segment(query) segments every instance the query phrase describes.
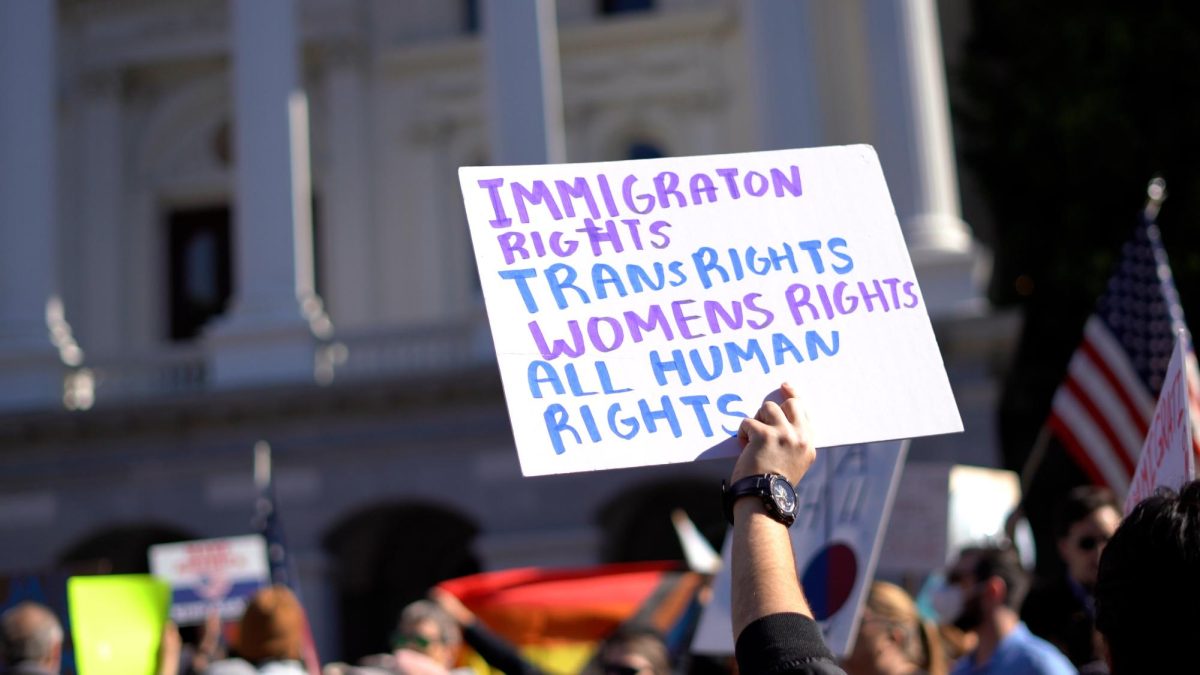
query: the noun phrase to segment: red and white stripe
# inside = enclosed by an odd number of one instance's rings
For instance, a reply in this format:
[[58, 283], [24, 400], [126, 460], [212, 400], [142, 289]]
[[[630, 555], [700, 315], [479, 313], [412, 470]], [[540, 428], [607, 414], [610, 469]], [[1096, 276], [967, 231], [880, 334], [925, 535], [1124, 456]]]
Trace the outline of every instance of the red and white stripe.
[[1049, 423], [1055, 434], [1094, 482], [1106, 485], [1122, 496], [1127, 490], [1154, 410], [1154, 399], [1138, 376], [1124, 349], [1100, 319], [1092, 315], [1085, 326], [1083, 342], [1071, 359], [1066, 379], [1054, 396]]
[[[1155, 400], [1138, 376], [1124, 349], [1101, 320], [1092, 315], [1085, 326], [1083, 342], [1070, 361], [1066, 378], [1055, 394], [1048, 424], [1076, 461], [1095, 483], [1108, 486], [1119, 495], [1126, 493], [1154, 412]], [[1190, 353], [1186, 366], [1189, 385], [1189, 406], [1192, 412], [1193, 446], [1200, 464], [1200, 374], [1195, 355]]]

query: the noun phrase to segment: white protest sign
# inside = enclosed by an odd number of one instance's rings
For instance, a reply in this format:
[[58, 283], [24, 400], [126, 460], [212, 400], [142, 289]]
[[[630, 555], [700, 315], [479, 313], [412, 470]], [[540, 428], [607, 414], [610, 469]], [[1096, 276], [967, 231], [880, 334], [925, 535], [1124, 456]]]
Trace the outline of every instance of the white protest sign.
[[813, 434], [821, 447], [962, 431], [962, 425], [876, 153], [867, 145], [588, 164], [460, 168], [461, 187], [522, 470], [527, 476], [676, 462], [737, 454], [736, 427], [784, 382], [795, 384], [813, 419], [822, 421]]
[[1006, 521], [1022, 499], [1018, 474], [1011, 471], [937, 462], [909, 462], [904, 468], [892, 509], [890, 523], [882, 545], [881, 572], [897, 575], [925, 574], [943, 568], [963, 546], [1005, 536]]
[[1186, 359], [1186, 333], [1179, 331], [1153, 416], [1124, 505], [1124, 511], [1127, 516], [1139, 502], [1152, 495], [1156, 487], [1163, 486], [1177, 490], [1185, 483], [1196, 479], [1196, 474], [1187, 377], [1184, 370]]
[[171, 619], [180, 625], [202, 624], [209, 611], [217, 610], [223, 620], [235, 620], [240, 618], [250, 597], [259, 589], [269, 584], [268, 558], [264, 539], [256, 534], [237, 537], [191, 541], [150, 546], [149, 551], [151, 573], [170, 584], [172, 591]]
[[[862, 605], [874, 573], [909, 441], [892, 441], [821, 450], [814, 464], [796, 488], [800, 512], [789, 533], [803, 591], [833, 653], [846, 656], [853, 646]], [[712, 599], [705, 608], [692, 644], [692, 652], [707, 654], [733, 654], [734, 644], [730, 614], [731, 596], [730, 536], [723, 549], [724, 565], [714, 580]]]

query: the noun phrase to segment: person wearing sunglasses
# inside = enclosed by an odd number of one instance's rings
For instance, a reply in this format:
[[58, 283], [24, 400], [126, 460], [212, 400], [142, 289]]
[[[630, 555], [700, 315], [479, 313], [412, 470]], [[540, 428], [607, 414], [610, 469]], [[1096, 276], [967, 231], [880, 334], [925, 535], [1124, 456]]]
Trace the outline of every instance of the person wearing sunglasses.
[[946, 584], [938, 609], [941, 618], [960, 630], [972, 632], [977, 636], [975, 649], [960, 659], [951, 671], [952, 675], [1074, 675], [1078, 671], [1054, 645], [1034, 635], [1020, 619], [1018, 613], [1028, 588], [1028, 575], [1015, 548], [1006, 542], [995, 542], [962, 548], [946, 575]]
[[399, 665], [399, 672], [433, 672], [435, 668], [440, 672], [451, 671], [455, 666], [463, 635], [456, 622], [442, 607], [430, 600], [419, 600], [409, 604], [403, 609], [397, 626], [392, 637], [393, 657]]
[[1032, 632], [1056, 645], [1079, 669], [1094, 668], [1103, 663], [1103, 654], [1095, 628], [1095, 606], [1093, 597], [1102, 552], [1121, 522], [1121, 510], [1115, 497], [1109, 489], [1093, 486], [1081, 486], [1068, 493], [1057, 506], [1053, 521], [1057, 553], [1063, 564], [1063, 572], [1038, 582], [1030, 593], [1022, 609], [1022, 617]]

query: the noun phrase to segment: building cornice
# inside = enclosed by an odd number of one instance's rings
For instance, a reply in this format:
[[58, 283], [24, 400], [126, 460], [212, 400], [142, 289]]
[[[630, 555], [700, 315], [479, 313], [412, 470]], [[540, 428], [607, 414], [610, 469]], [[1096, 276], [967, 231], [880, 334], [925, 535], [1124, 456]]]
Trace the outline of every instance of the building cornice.
[[127, 438], [132, 434], [150, 436], [198, 430], [236, 429], [247, 425], [260, 426], [299, 420], [309, 423], [324, 417], [347, 418], [394, 413], [399, 410], [418, 418], [433, 409], [443, 409], [450, 404], [470, 406], [502, 403], [503, 397], [499, 374], [495, 366], [469, 367], [431, 375], [363, 381], [337, 381], [324, 387], [316, 384], [256, 387], [113, 402], [84, 411], [51, 410], [11, 413], [0, 416], [0, 459], [7, 450], [29, 444], [87, 442]]

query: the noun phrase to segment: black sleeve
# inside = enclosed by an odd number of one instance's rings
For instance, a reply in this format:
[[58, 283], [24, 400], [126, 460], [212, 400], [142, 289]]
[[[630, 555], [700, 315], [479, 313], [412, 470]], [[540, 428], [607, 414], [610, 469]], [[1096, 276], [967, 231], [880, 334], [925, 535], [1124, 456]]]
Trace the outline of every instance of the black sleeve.
[[736, 658], [741, 675], [780, 675], [793, 673], [815, 675], [845, 675], [844, 671], [838, 667], [835, 658], [823, 641], [819, 626], [812, 619], [796, 613], [780, 613], [763, 617], [748, 625], [737, 638], [735, 650]]
[[463, 628], [463, 636], [466, 643], [480, 655], [489, 666], [508, 675], [546, 675], [538, 667], [524, 658], [515, 647], [499, 636], [486, 629], [481, 622], [477, 621], [472, 625]]

